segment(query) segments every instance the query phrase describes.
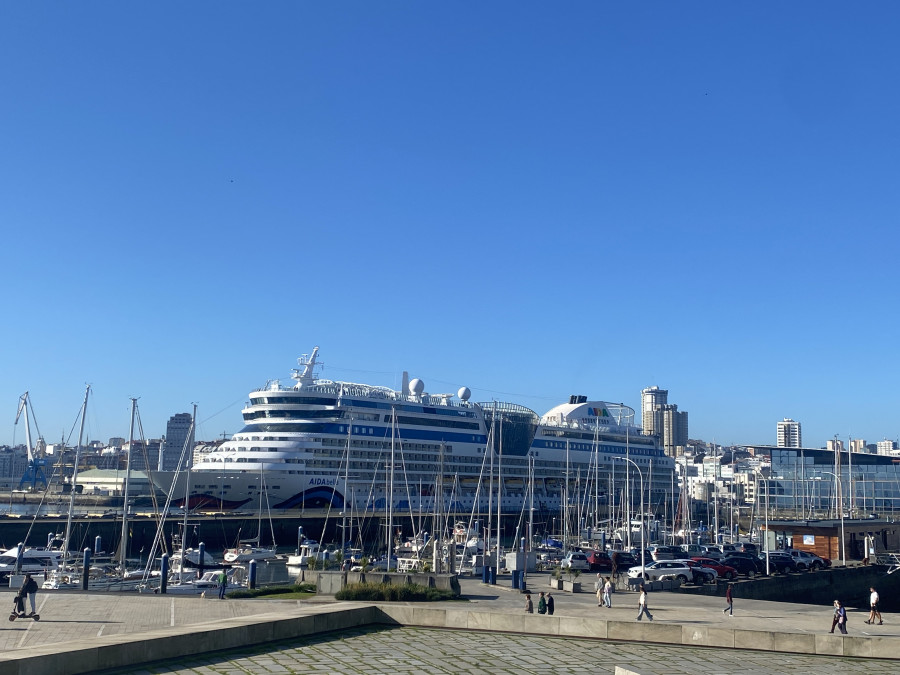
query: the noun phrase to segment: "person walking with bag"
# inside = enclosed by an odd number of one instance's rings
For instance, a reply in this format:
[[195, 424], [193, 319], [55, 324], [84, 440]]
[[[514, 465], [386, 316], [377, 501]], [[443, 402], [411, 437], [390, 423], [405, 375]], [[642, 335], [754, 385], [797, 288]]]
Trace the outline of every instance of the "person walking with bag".
[[637, 621], [641, 621], [643, 615], [646, 615], [649, 621], [653, 622], [653, 617], [649, 611], [647, 607], [647, 596], [645, 588], [643, 584], [640, 586], [639, 607], [639, 613], [637, 617]]
[[847, 634], [847, 614], [845, 608], [840, 600], [834, 600], [834, 614], [832, 628], [830, 632], [833, 633], [836, 624], [842, 634]]

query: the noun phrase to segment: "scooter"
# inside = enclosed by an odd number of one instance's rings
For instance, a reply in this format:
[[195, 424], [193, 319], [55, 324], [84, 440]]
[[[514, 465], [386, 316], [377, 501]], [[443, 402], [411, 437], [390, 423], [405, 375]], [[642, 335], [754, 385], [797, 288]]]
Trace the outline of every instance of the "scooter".
[[30, 618], [36, 621], [40, 621], [40, 615], [35, 613], [33, 614], [27, 614], [25, 611], [25, 600], [23, 596], [17, 594], [14, 599], [14, 609], [9, 616], [9, 621], [14, 621], [18, 618]]

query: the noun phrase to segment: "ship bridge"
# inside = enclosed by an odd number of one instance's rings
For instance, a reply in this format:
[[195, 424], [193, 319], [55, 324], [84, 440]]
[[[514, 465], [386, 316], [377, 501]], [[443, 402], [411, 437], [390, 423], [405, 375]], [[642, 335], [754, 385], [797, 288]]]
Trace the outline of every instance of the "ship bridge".
[[539, 415], [527, 407], [512, 403], [492, 402], [477, 404], [482, 408], [486, 427], [489, 431], [494, 430], [499, 436], [499, 442], [494, 446], [500, 448], [502, 442], [502, 451], [504, 455], [513, 455], [526, 456], [533, 442], [539, 423]]

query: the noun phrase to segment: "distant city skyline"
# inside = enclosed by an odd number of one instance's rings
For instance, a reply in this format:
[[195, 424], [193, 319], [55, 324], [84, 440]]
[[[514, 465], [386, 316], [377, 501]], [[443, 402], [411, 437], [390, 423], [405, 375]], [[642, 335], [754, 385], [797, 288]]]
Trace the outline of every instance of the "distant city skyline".
[[262, 5], [80, 3], [6, 3], [0, 33], [5, 133], [1, 169], [6, 328], [0, 336], [0, 443], [25, 442], [13, 423], [19, 395], [30, 390], [41, 433], [49, 443], [71, 433], [86, 382], [94, 386], [86, 430], [93, 440], [127, 436], [131, 397], [138, 397], [145, 436], [160, 437], [170, 417], [199, 405], [197, 439], [209, 440], [241, 428], [240, 405], [269, 378], [287, 379], [298, 355], [320, 345], [325, 377], [398, 387], [403, 369], [438, 393], [470, 386], [474, 400], [511, 400], [543, 413], [576, 393], [641, 409], [641, 390], [659, 385], [690, 419], [689, 436], [721, 444], [775, 444], [775, 424], [786, 417], [802, 422], [804, 445], [822, 447], [832, 438], [878, 440], [899, 437], [896, 345], [900, 292], [892, 257], [899, 248], [897, 175], [900, 60], [900, 4], [877, 0], [849, 13], [845, 3], [800, 1], [773, 8], [769, 4], [565, 3], [500, 0], [485, 5], [268, 2]]

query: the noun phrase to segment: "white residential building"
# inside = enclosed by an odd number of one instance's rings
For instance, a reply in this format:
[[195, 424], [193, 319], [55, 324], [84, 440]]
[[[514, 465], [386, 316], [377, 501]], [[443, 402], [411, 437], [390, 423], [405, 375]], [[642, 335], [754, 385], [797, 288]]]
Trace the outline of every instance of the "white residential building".
[[792, 448], [798, 448], [802, 447], [801, 429], [801, 423], [785, 417], [783, 420], [777, 423], [777, 447]]

